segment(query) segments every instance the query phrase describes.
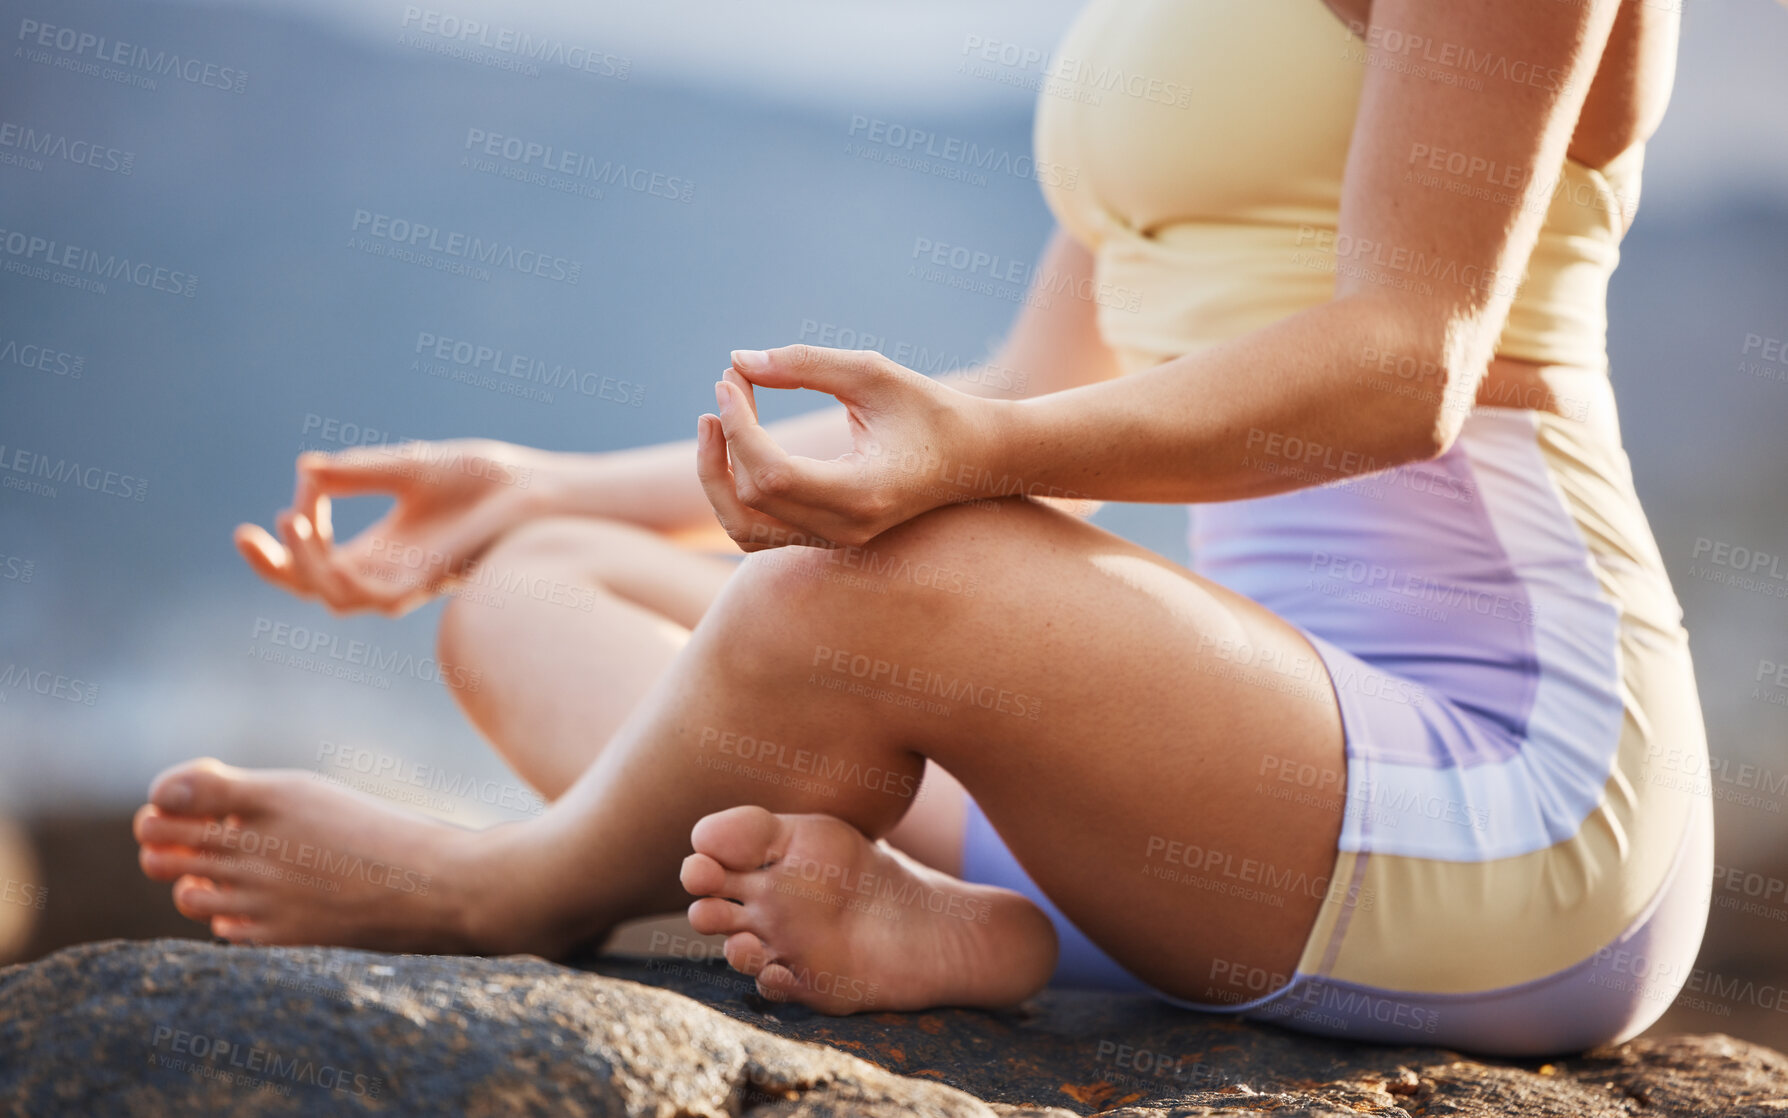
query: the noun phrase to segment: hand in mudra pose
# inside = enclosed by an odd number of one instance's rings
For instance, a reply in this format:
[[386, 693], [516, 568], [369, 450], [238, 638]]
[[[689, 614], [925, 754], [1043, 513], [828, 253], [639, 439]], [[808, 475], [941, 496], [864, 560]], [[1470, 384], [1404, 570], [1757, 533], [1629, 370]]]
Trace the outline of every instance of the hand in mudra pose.
[[[479, 557], [492, 542], [527, 516], [535, 470], [546, 464], [547, 454], [493, 440], [464, 439], [360, 447], [333, 454], [312, 452], [299, 456], [293, 504], [275, 517], [276, 537], [257, 524], [241, 524], [234, 535], [237, 547], [254, 570], [269, 582], [299, 597], [319, 600], [334, 613], [374, 611], [397, 617], [432, 598]], [[350, 540], [338, 543], [333, 534], [332, 497], [392, 495], [395, 504], [384, 516]]]
[[[705, 415], [698, 421], [697, 470], [705, 492], [727, 534], [746, 552], [791, 545], [860, 546], [887, 530], [935, 507], [976, 496], [972, 487], [942, 481], [954, 464], [985, 461], [992, 443], [994, 419], [983, 400], [909, 370], [877, 352], [832, 350], [799, 345], [768, 351], [736, 351], [731, 366], [715, 386], [719, 416]], [[844, 406], [852, 444], [850, 451], [827, 460], [791, 455], [758, 423], [753, 385], [777, 389], [815, 389], [835, 397]]]

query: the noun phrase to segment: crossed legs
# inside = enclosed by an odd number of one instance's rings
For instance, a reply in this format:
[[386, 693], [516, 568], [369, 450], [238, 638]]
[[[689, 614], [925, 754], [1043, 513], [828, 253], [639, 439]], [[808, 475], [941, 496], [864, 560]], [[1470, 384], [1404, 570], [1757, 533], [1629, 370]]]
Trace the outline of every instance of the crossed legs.
[[[1101, 530], [1042, 506], [1013, 499], [995, 507], [939, 509], [883, 535], [858, 554], [788, 549], [750, 557], [733, 575], [714, 565], [711, 604], [663, 567], [628, 580], [611, 567], [582, 573], [607, 589], [594, 617], [562, 610], [522, 648], [487, 648], [486, 685], [467, 711], [553, 804], [541, 818], [479, 832], [454, 831], [317, 782], [196, 763], [162, 775], [138, 823], [146, 871], [177, 884], [178, 903], [228, 937], [273, 942], [337, 942], [398, 949], [564, 952], [624, 920], [688, 903], [697, 929], [728, 934], [728, 958], [771, 992], [834, 1010], [1012, 1002], [1047, 977], [1055, 949], [1048, 921], [1017, 894], [958, 881], [905, 855], [883, 842], [909, 813], [929, 759], [961, 779], [1032, 877], [1101, 947], [1145, 981], [1179, 997], [1218, 1001], [1233, 993], [1212, 973], [1292, 973], [1321, 901], [1320, 890], [1216, 891], [1188, 887], [1172, 863], [1188, 849], [1271, 867], [1279, 880], [1322, 881], [1333, 865], [1340, 806], [1296, 806], [1255, 794], [1261, 759], [1344, 770], [1339, 714], [1327, 689], [1287, 689], [1212, 652], [1245, 643], [1258, 664], [1311, 656], [1302, 636], [1267, 610]], [[322, 882], [284, 880], [239, 837], [247, 831], [334, 852], [334, 876]], [[626, 652], [591, 667], [566, 652], [567, 632], [600, 625], [635, 627]], [[501, 671], [554, 679], [552, 697], [509, 709]], [[357, 867], [375, 860], [429, 881], [427, 895], [370, 882]], [[443, 642], [481, 643], [471, 606], [444, 621]], [[744, 761], [776, 745], [774, 780]], [[502, 545], [511, 555], [552, 541], [519, 537]], [[567, 544], [567, 564], [603, 562]]]

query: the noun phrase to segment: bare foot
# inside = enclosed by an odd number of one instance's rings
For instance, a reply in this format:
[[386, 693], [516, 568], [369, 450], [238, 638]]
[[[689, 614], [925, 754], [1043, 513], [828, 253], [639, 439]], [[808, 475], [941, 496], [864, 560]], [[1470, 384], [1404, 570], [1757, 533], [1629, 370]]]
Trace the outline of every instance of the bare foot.
[[704, 817], [691, 832], [696, 853], [686, 858], [680, 878], [688, 892], [702, 896], [689, 907], [690, 922], [699, 933], [728, 935], [724, 953], [731, 966], [755, 978], [761, 995], [776, 1000], [791, 999], [831, 1015], [873, 1010], [914, 1010], [943, 1005], [995, 1007], [1019, 1002], [1043, 987], [1053, 969], [1058, 945], [1048, 918], [1024, 896], [996, 887], [966, 883], [922, 865], [883, 843], [874, 843], [848, 824], [827, 815], [778, 815], [756, 806], [742, 806]]
[[327, 783], [303, 771], [247, 771], [206, 759], [177, 766], [156, 778], [134, 824], [143, 872], [156, 881], [174, 882], [174, 905], [188, 918], [208, 923], [217, 937], [242, 943], [339, 945], [382, 950], [439, 953], [529, 951], [560, 946], [529, 943], [520, 927], [516, 942], [495, 942], [477, 916], [495, 904], [490, 860], [473, 857], [474, 842], [492, 833], [467, 831], [394, 809], [369, 796]]

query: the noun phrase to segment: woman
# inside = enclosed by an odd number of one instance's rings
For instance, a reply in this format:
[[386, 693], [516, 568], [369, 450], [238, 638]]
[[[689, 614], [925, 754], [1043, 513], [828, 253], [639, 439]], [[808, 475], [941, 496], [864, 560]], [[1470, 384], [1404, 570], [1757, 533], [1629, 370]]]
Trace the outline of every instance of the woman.
[[[246, 525], [238, 543], [265, 578], [338, 609], [406, 610], [455, 577], [513, 587], [503, 610], [456, 598], [442, 617], [439, 654], [478, 682], [457, 692], [469, 716], [553, 806], [537, 819], [471, 833], [405, 814], [296, 773], [250, 773], [202, 760], [161, 775], [136, 823], [145, 872], [174, 884], [179, 909], [232, 941], [561, 955], [627, 919], [689, 905], [689, 919], [768, 995], [835, 1012], [1014, 1003], [1050, 979], [1145, 985], [1194, 1008], [1247, 1012], [1318, 1032], [1521, 1054], [1571, 1049], [1634, 1035], [1669, 1005], [1697, 951], [1711, 884], [1709, 801], [1662, 778], [1660, 755], [1706, 749], [1681, 615], [1633, 493], [1605, 371], [1605, 288], [1633, 208], [1640, 157], [1669, 93], [1677, 20], [1665, 7], [1607, 1], [1435, 4], [1421, 0], [1094, 0], [1062, 45], [1038, 117], [1038, 159], [1080, 171], [1048, 194], [1061, 224], [998, 365], [1025, 375], [933, 382], [877, 355], [802, 348], [736, 352], [690, 444], [581, 457], [469, 442], [305, 458], [277, 539]], [[1051, 497], [1193, 505], [1191, 572], [1054, 507]], [[329, 495], [394, 492], [393, 513], [353, 542], [332, 542]], [[845, 407], [762, 428], [754, 389], [827, 391]], [[750, 556], [737, 568], [670, 542], [714, 518]], [[541, 584], [593, 589], [595, 616], [526, 591]], [[1024, 400], [971, 394], [1013, 380], [1033, 390]]]

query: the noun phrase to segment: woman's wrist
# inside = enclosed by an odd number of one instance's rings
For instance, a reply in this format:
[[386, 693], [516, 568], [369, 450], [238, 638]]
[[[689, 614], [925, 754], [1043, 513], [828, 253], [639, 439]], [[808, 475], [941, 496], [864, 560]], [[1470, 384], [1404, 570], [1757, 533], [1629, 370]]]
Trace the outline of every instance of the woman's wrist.
[[616, 520], [664, 532], [676, 532], [707, 524], [713, 516], [695, 480], [692, 443], [669, 443], [609, 452], [551, 453], [537, 471], [537, 491], [528, 501], [532, 516], [567, 515], [593, 517]]

